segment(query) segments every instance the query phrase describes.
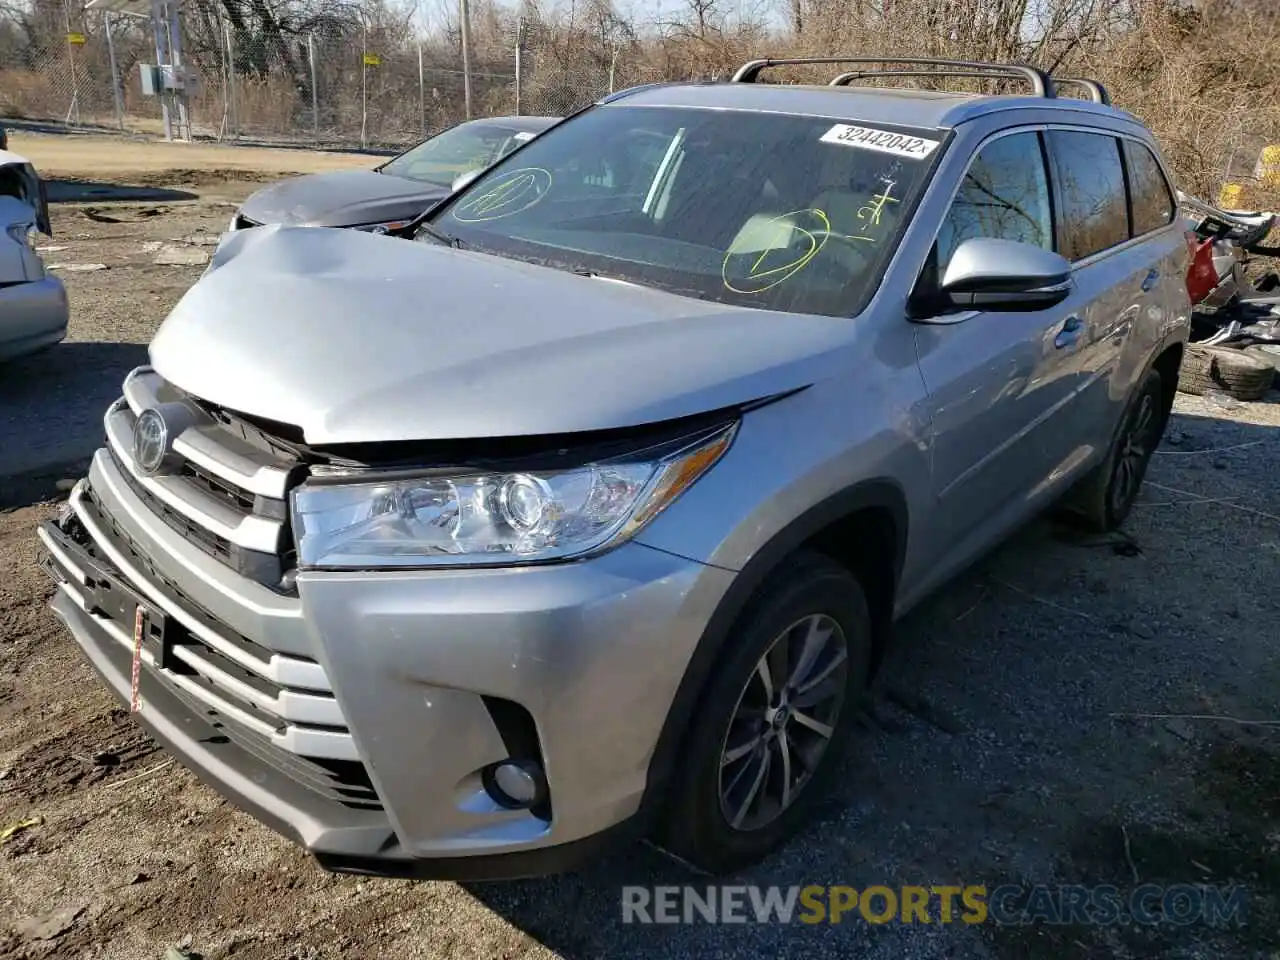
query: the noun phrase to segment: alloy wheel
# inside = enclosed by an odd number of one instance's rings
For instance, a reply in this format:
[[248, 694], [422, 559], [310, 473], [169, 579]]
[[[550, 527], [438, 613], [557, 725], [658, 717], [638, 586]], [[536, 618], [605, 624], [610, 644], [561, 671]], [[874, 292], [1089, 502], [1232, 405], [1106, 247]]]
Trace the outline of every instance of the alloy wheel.
[[1147, 463], [1158, 441], [1159, 427], [1159, 417], [1156, 398], [1152, 392], [1143, 394], [1126, 431], [1116, 463], [1111, 492], [1111, 507], [1115, 513], [1124, 511], [1136, 496], [1145, 472]]
[[830, 743], [843, 703], [848, 671], [848, 642], [838, 623], [828, 615], [814, 614], [797, 621], [781, 633], [766, 650], [742, 689], [721, 748], [719, 779], [721, 811], [731, 828], [741, 831], [758, 830], [775, 821], [795, 800], [816, 770]]

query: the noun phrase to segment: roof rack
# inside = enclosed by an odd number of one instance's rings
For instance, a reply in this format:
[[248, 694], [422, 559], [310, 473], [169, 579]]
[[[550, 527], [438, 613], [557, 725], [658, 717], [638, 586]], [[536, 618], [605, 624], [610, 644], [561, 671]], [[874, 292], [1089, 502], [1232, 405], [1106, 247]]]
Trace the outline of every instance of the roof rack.
[[[979, 79], [988, 79], [1001, 75], [987, 71], [947, 71], [942, 73], [933, 70], [925, 71], [914, 71], [896, 70], [894, 71], [851, 71], [840, 74], [830, 81], [829, 86], [844, 86], [868, 76], [928, 77], [933, 76], [961, 77]], [[1099, 82], [1084, 78], [1051, 77], [1055, 91], [1065, 86], [1078, 86], [1085, 90], [1093, 102], [1105, 105], [1111, 105], [1111, 99], [1105, 87]]]
[[913, 70], [868, 71], [860, 70], [841, 73], [829, 82], [829, 86], [846, 86], [856, 80], [872, 77], [876, 78], [889, 77], [958, 77], [980, 79], [998, 79], [1009, 75], [999, 72], [976, 70], [969, 71], [951, 70], [942, 71], [930, 70], [917, 71]]
[[1108, 92], [1102, 84], [1091, 79], [1081, 78], [1055, 77], [1053, 82], [1059, 87], [1066, 85], [1083, 87], [1089, 95], [1093, 102], [1105, 105], [1111, 105], [1111, 100]]
[[922, 76], [958, 76], [991, 78], [1003, 76], [1025, 80], [1030, 86], [1034, 95], [1040, 97], [1055, 97], [1053, 78], [1047, 73], [1025, 64], [1004, 63], [913, 57], [880, 57], [852, 56], [839, 57], [769, 58], [751, 61], [743, 65], [731, 78], [731, 82], [755, 82], [763, 69], [786, 65], [831, 64], [899, 64], [951, 68], [951, 70], [936, 70], [925, 73], [888, 69], [857, 71], [859, 77], [874, 77], [911, 75]]

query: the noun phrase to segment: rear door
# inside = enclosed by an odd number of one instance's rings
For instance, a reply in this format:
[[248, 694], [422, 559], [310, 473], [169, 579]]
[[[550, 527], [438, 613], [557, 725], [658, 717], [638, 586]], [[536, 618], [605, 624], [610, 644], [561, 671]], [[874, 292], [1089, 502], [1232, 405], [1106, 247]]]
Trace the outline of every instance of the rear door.
[[[1067, 303], [1083, 321], [1077, 353], [1079, 392], [1070, 428], [1046, 442], [1065, 441], [1049, 448], [1058, 475], [1069, 476], [1105, 450], [1148, 351], [1141, 344], [1153, 345], [1167, 321], [1168, 305], [1164, 296], [1170, 274], [1177, 278], [1185, 243], [1175, 230], [1167, 229], [1176, 215], [1173, 200], [1166, 190], [1163, 200], [1156, 196], [1148, 167], [1134, 165], [1134, 147], [1145, 152], [1151, 163], [1156, 163], [1145, 147], [1103, 130], [1053, 129], [1047, 133], [1060, 213], [1058, 224], [1060, 249], [1073, 263], [1074, 292]], [[1134, 205], [1131, 189], [1141, 183], [1144, 200]]]
[[1105, 130], [1055, 128], [1046, 131], [1059, 214], [1057, 222], [1059, 251], [1072, 263], [1075, 288], [1065, 304], [1076, 327], [1075, 339], [1069, 347], [1077, 396], [1060, 430], [1043, 438], [1054, 476], [1063, 480], [1080, 471], [1110, 441], [1109, 432], [1098, 428], [1109, 420], [1105, 410], [1099, 408], [1117, 352], [1142, 309], [1144, 258], [1129, 242], [1131, 236], [1121, 140]]
[[[949, 545], [959, 554], [968, 554], [975, 544], [988, 541], [1037, 507], [1037, 493], [1052, 467], [1042, 442], [1043, 432], [1053, 429], [1075, 392], [1074, 341], [1070, 332], [1063, 338], [1071, 308], [1064, 304], [1039, 311], [965, 312], [925, 318], [917, 326], [918, 361], [929, 394], [934, 482]], [[966, 171], [943, 223], [921, 280], [922, 287], [935, 286], [962, 240], [982, 236], [1056, 248], [1052, 195], [1042, 135], [1034, 128], [1000, 133], [980, 146]]]

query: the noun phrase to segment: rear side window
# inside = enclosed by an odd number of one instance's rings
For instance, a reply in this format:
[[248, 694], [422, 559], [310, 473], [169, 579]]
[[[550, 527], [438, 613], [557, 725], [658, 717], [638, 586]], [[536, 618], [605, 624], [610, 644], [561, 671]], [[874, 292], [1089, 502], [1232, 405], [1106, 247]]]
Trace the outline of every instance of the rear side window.
[[1157, 160], [1149, 148], [1135, 141], [1126, 141], [1125, 146], [1130, 176], [1130, 194], [1133, 222], [1133, 235], [1138, 236], [1162, 228], [1173, 221], [1177, 209], [1171, 189]]
[[1051, 130], [1049, 134], [1061, 200], [1062, 254], [1074, 262], [1129, 240], [1130, 236], [1124, 174], [1118, 138], [1108, 135], [1073, 131]]
[[973, 159], [939, 231], [937, 243], [937, 271], [941, 278], [955, 250], [963, 241], [974, 238], [995, 238], [1026, 243], [1053, 250], [1052, 212], [1049, 187], [1039, 135], [1033, 131], [1000, 137], [987, 143]]

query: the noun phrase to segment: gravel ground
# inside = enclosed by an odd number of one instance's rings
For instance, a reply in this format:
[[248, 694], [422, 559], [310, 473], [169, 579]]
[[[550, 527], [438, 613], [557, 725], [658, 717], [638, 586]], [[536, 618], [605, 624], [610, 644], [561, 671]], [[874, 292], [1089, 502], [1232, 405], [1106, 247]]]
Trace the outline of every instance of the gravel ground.
[[[1276, 958], [1280, 940], [1280, 662], [1275, 655], [1280, 559], [1280, 397], [1254, 405], [1180, 397], [1168, 439], [1155, 459], [1142, 500], [1121, 536], [1082, 539], [1047, 521], [1033, 526], [907, 619], [854, 744], [840, 790], [802, 839], [734, 882], [762, 884], [1106, 884], [1241, 883], [1248, 889], [1246, 923], [1235, 927], [912, 925], [695, 925], [673, 929], [621, 923], [620, 886], [689, 882], [682, 868], [643, 845], [572, 875], [518, 883], [466, 885], [369, 880], [325, 875], [286, 842], [224, 802], [160, 752], [106, 693], [45, 606], [50, 590], [35, 568], [35, 523], [54, 513], [53, 480], [75, 474], [48, 465], [87, 453], [97, 442], [101, 412], [163, 315], [201, 267], [157, 267], [143, 244], [218, 232], [251, 183], [227, 179], [225, 165], [210, 172], [111, 174], [118, 185], [175, 188], [196, 199], [97, 205], [119, 223], [89, 219], [79, 201], [57, 205], [58, 261], [106, 264], [110, 269], [66, 274], [74, 308], [69, 343], [0, 372], [0, 828], [37, 816], [42, 821], [0, 842], [0, 958], [156, 958], [179, 942], [211, 958], [641, 957], [776, 956], [894, 958]], [[182, 169], [195, 170], [194, 147]]]

